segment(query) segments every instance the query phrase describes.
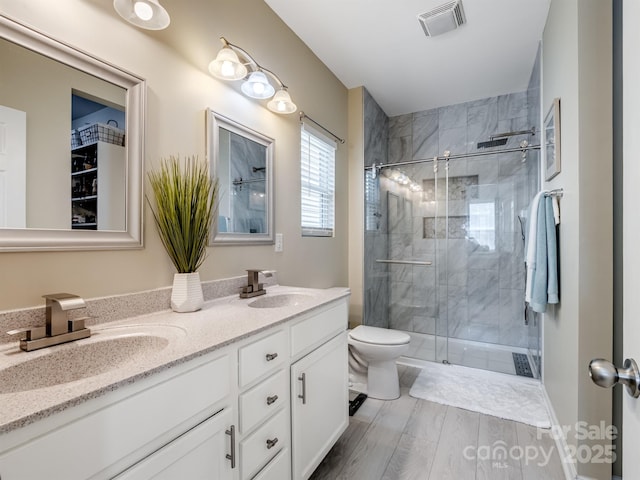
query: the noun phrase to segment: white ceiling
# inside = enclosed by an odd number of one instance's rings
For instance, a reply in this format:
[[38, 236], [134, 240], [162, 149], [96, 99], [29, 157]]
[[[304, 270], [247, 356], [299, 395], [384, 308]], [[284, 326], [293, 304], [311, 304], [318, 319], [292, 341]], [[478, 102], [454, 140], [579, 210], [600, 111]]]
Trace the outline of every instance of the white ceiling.
[[526, 90], [551, 0], [462, 0], [467, 24], [451, 32], [431, 38], [426, 37], [416, 16], [448, 2], [442, 0], [264, 0], [275, 12], [308, 46], [348, 88], [365, 86], [389, 117], [487, 97]]

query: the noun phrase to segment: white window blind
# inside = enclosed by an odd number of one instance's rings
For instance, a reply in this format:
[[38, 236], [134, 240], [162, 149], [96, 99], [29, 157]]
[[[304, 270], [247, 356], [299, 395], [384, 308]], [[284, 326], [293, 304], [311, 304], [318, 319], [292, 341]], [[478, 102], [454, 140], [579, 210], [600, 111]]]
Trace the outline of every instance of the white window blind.
[[378, 182], [375, 175], [375, 169], [372, 168], [365, 171], [365, 227], [367, 231], [375, 231], [379, 229], [380, 219], [381, 215], [379, 212], [379, 190]]
[[335, 159], [336, 143], [304, 123], [301, 127], [301, 224], [303, 236], [333, 236], [334, 232], [335, 202]]

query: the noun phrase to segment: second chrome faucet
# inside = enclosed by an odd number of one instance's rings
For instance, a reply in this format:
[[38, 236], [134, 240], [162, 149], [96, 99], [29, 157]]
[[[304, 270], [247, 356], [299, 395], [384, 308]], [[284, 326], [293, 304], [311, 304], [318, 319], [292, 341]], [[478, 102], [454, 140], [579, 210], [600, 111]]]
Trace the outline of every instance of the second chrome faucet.
[[271, 277], [274, 273], [271, 271], [261, 270], [255, 269], [247, 270], [248, 276], [247, 281], [247, 285], [241, 288], [240, 293], [240, 298], [251, 298], [257, 296], [266, 294], [263, 283], [259, 283], [259, 275], [262, 274], [266, 277]]

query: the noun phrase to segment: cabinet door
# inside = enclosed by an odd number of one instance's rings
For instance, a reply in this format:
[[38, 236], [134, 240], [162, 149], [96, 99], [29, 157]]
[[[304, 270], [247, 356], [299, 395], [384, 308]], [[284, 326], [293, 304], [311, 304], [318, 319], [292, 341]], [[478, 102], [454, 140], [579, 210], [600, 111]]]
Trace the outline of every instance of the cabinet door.
[[235, 470], [232, 469], [231, 461], [227, 456], [235, 455], [235, 445], [232, 445], [233, 437], [230, 433], [233, 419], [231, 409], [228, 408], [195, 427], [116, 477], [117, 480], [171, 480], [180, 479], [199, 480], [212, 479], [229, 480], [233, 479]]
[[348, 423], [348, 365], [346, 332], [343, 332], [307, 355], [291, 366], [292, 403], [292, 455], [293, 477], [297, 480], [307, 480], [312, 473], [347, 427]]

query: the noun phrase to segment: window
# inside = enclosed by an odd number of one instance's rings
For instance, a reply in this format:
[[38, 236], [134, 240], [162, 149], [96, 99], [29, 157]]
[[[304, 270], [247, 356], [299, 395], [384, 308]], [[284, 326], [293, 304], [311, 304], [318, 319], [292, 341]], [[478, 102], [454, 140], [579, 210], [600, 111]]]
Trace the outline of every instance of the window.
[[375, 231], [379, 229], [381, 215], [379, 211], [379, 205], [380, 189], [376, 177], [374, 168], [365, 171], [365, 227], [367, 231]]
[[486, 203], [473, 203], [469, 205], [469, 237], [474, 240], [483, 248], [490, 251], [495, 251], [495, 202], [488, 202]]
[[301, 130], [301, 224], [303, 236], [333, 236], [334, 232], [335, 190], [335, 156], [336, 144], [332, 141], [307, 125], [302, 125]]

